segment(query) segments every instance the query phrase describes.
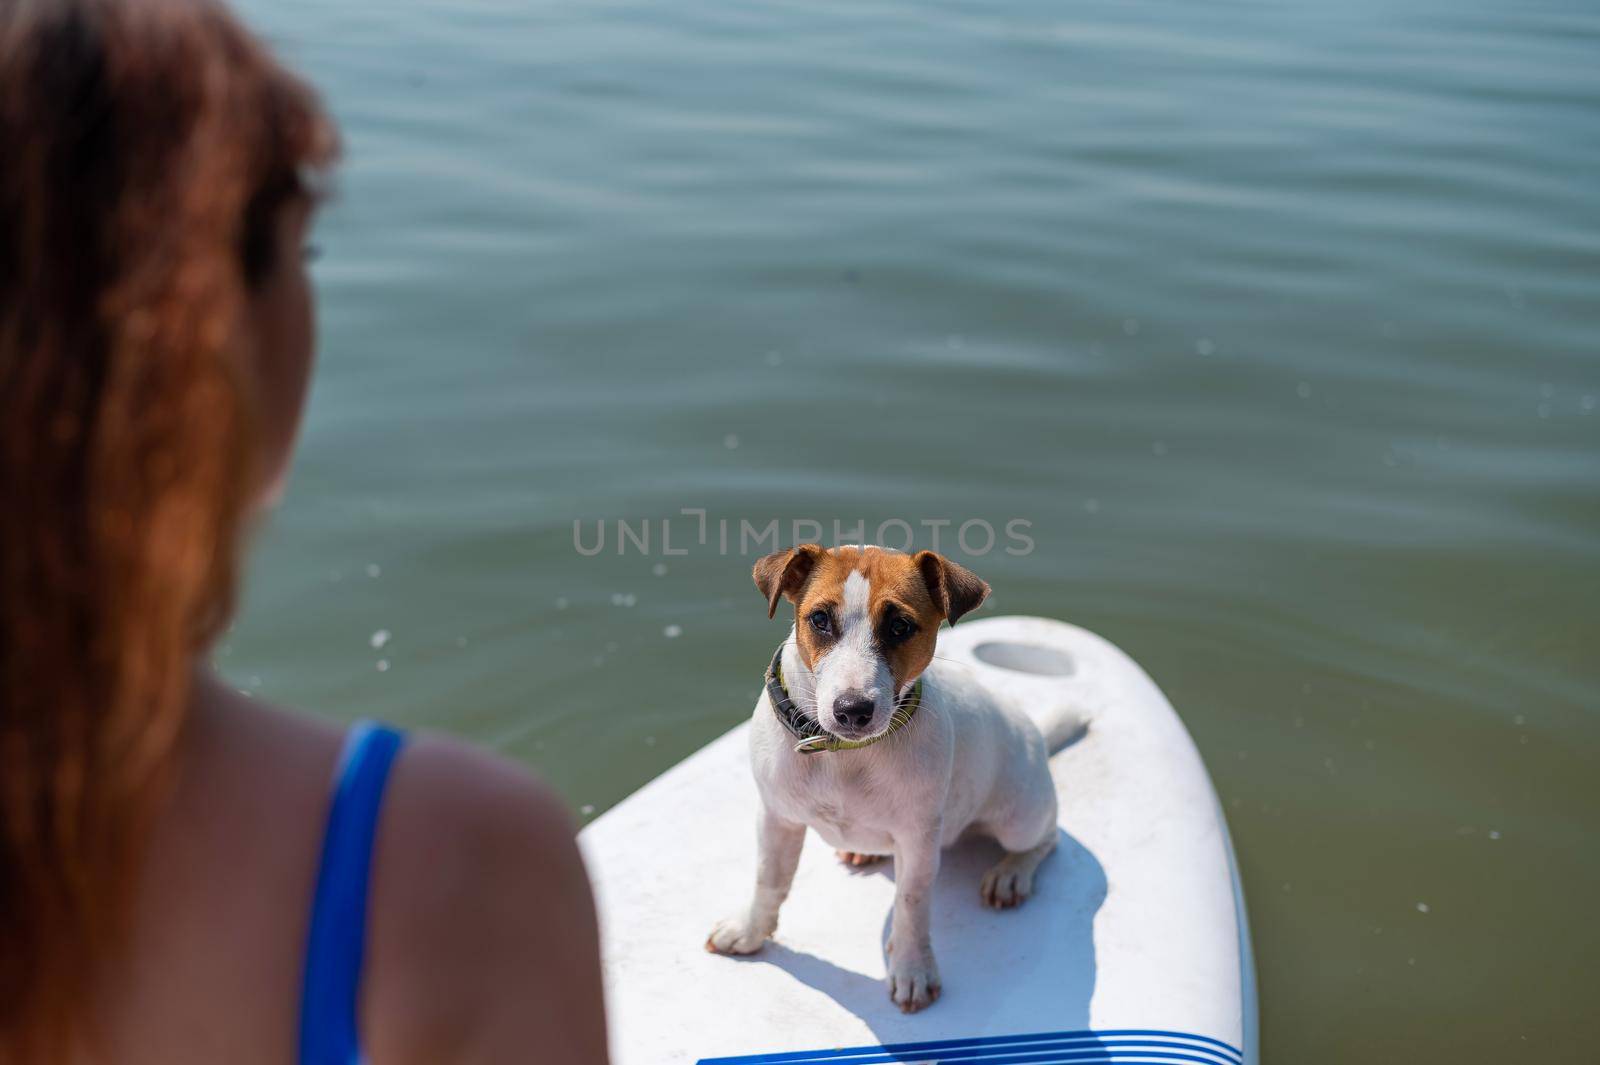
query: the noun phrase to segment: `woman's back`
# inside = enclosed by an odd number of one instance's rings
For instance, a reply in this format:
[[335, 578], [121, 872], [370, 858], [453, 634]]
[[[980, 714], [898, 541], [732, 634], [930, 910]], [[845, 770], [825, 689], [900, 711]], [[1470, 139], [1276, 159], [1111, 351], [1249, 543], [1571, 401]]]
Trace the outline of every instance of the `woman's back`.
[[[429, 738], [411, 738], [396, 760], [383, 799], [374, 850], [359, 1020], [367, 1058], [375, 1063], [523, 1060], [593, 1062], [604, 1058], [604, 1031], [598, 1010], [584, 1004], [598, 989], [598, 957], [587, 885], [570, 874], [577, 866], [570, 825], [558, 801], [514, 768], [463, 746]], [[107, 974], [98, 992], [112, 1061], [137, 1063], [296, 1062], [306, 947], [330, 795], [345, 737], [335, 728], [269, 709], [212, 681], [205, 683], [176, 791], [154, 830], [140, 882], [128, 962]]]

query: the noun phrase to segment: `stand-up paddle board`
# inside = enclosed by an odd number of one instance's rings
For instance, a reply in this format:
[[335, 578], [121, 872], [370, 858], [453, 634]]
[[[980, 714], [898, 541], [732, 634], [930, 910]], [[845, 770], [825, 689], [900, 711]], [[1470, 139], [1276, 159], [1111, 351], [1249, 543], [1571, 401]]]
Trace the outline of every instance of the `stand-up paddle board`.
[[1058, 847], [1039, 869], [1033, 897], [1014, 911], [982, 907], [978, 882], [999, 851], [985, 840], [947, 850], [934, 891], [931, 930], [943, 982], [942, 998], [921, 1013], [903, 1015], [887, 996], [883, 949], [894, 893], [892, 861], [854, 870], [811, 832], [774, 940], [747, 959], [710, 954], [703, 945], [715, 922], [744, 908], [753, 884], [758, 800], [748, 761], [745, 724], [711, 743], [592, 823], [580, 836], [599, 900], [614, 1061], [621, 1065], [875, 1065], [893, 1062], [944, 1062], [979, 1065], [1121, 1062], [1243, 1065], [1257, 1062], [1254, 973], [1245, 910], [1224, 817], [1201, 759], [1179, 718], [1153, 681], [1117, 647], [1083, 629], [1048, 619], [999, 616], [943, 631], [937, 651], [1028, 707], [1076, 706], [1088, 724], [1084, 735], [1050, 760], [1060, 800]]

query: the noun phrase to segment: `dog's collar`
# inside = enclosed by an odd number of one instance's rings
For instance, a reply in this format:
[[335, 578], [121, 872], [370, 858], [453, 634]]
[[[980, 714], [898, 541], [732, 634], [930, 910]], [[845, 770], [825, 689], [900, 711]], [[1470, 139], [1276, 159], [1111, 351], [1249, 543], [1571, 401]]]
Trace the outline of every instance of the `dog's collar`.
[[828, 751], [854, 750], [868, 747], [905, 727], [920, 707], [923, 683], [920, 676], [907, 694], [896, 702], [889, 726], [884, 732], [865, 740], [846, 740], [833, 735], [822, 728], [815, 719], [800, 712], [791, 699], [783, 682], [781, 660], [784, 645], [780, 645], [765, 675], [766, 691], [776, 717], [796, 739], [794, 749], [797, 753], [806, 754]]

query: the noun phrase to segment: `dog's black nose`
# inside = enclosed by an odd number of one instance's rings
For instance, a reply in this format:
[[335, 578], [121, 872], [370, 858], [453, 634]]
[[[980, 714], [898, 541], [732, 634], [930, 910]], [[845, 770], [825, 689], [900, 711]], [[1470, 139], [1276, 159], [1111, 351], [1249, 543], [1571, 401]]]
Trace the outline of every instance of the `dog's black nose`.
[[874, 709], [873, 700], [859, 693], [846, 693], [837, 697], [833, 704], [835, 721], [841, 726], [863, 728], [870, 724]]

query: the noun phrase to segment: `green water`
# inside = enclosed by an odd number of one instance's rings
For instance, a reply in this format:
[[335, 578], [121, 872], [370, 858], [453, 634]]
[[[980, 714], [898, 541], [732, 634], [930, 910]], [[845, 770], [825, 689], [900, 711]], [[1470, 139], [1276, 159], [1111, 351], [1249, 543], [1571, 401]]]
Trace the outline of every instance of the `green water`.
[[[768, 622], [739, 547], [739, 524], [910, 524], [987, 577], [995, 611], [1059, 615], [1104, 633], [1142, 661], [1187, 719], [1228, 809], [1254, 919], [1266, 1063], [1594, 1062], [1599, 1051], [1600, 622], [1600, 8], [1461, 0], [1323, 3], [763, 2], [250, 2], [246, 11], [325, 91], [347, 135], [347, 166], [320, 232], [323, 355], [295, 484], [260, 544], [243, 616], [222, 661], [241, 686], [340, 719], [372, 715], [472, 736], [539, 770], [589, 818], [747, 715], [781, 622]], [[651, 552], [615, 553], [616, 520], [651, 524]], [[607, 550], [591, 558], [574, 549], [574, 521], [587, 545], [605, 521]], [[1032, 551], [1007, 553], [1011, 520], [1024, 520]]]

